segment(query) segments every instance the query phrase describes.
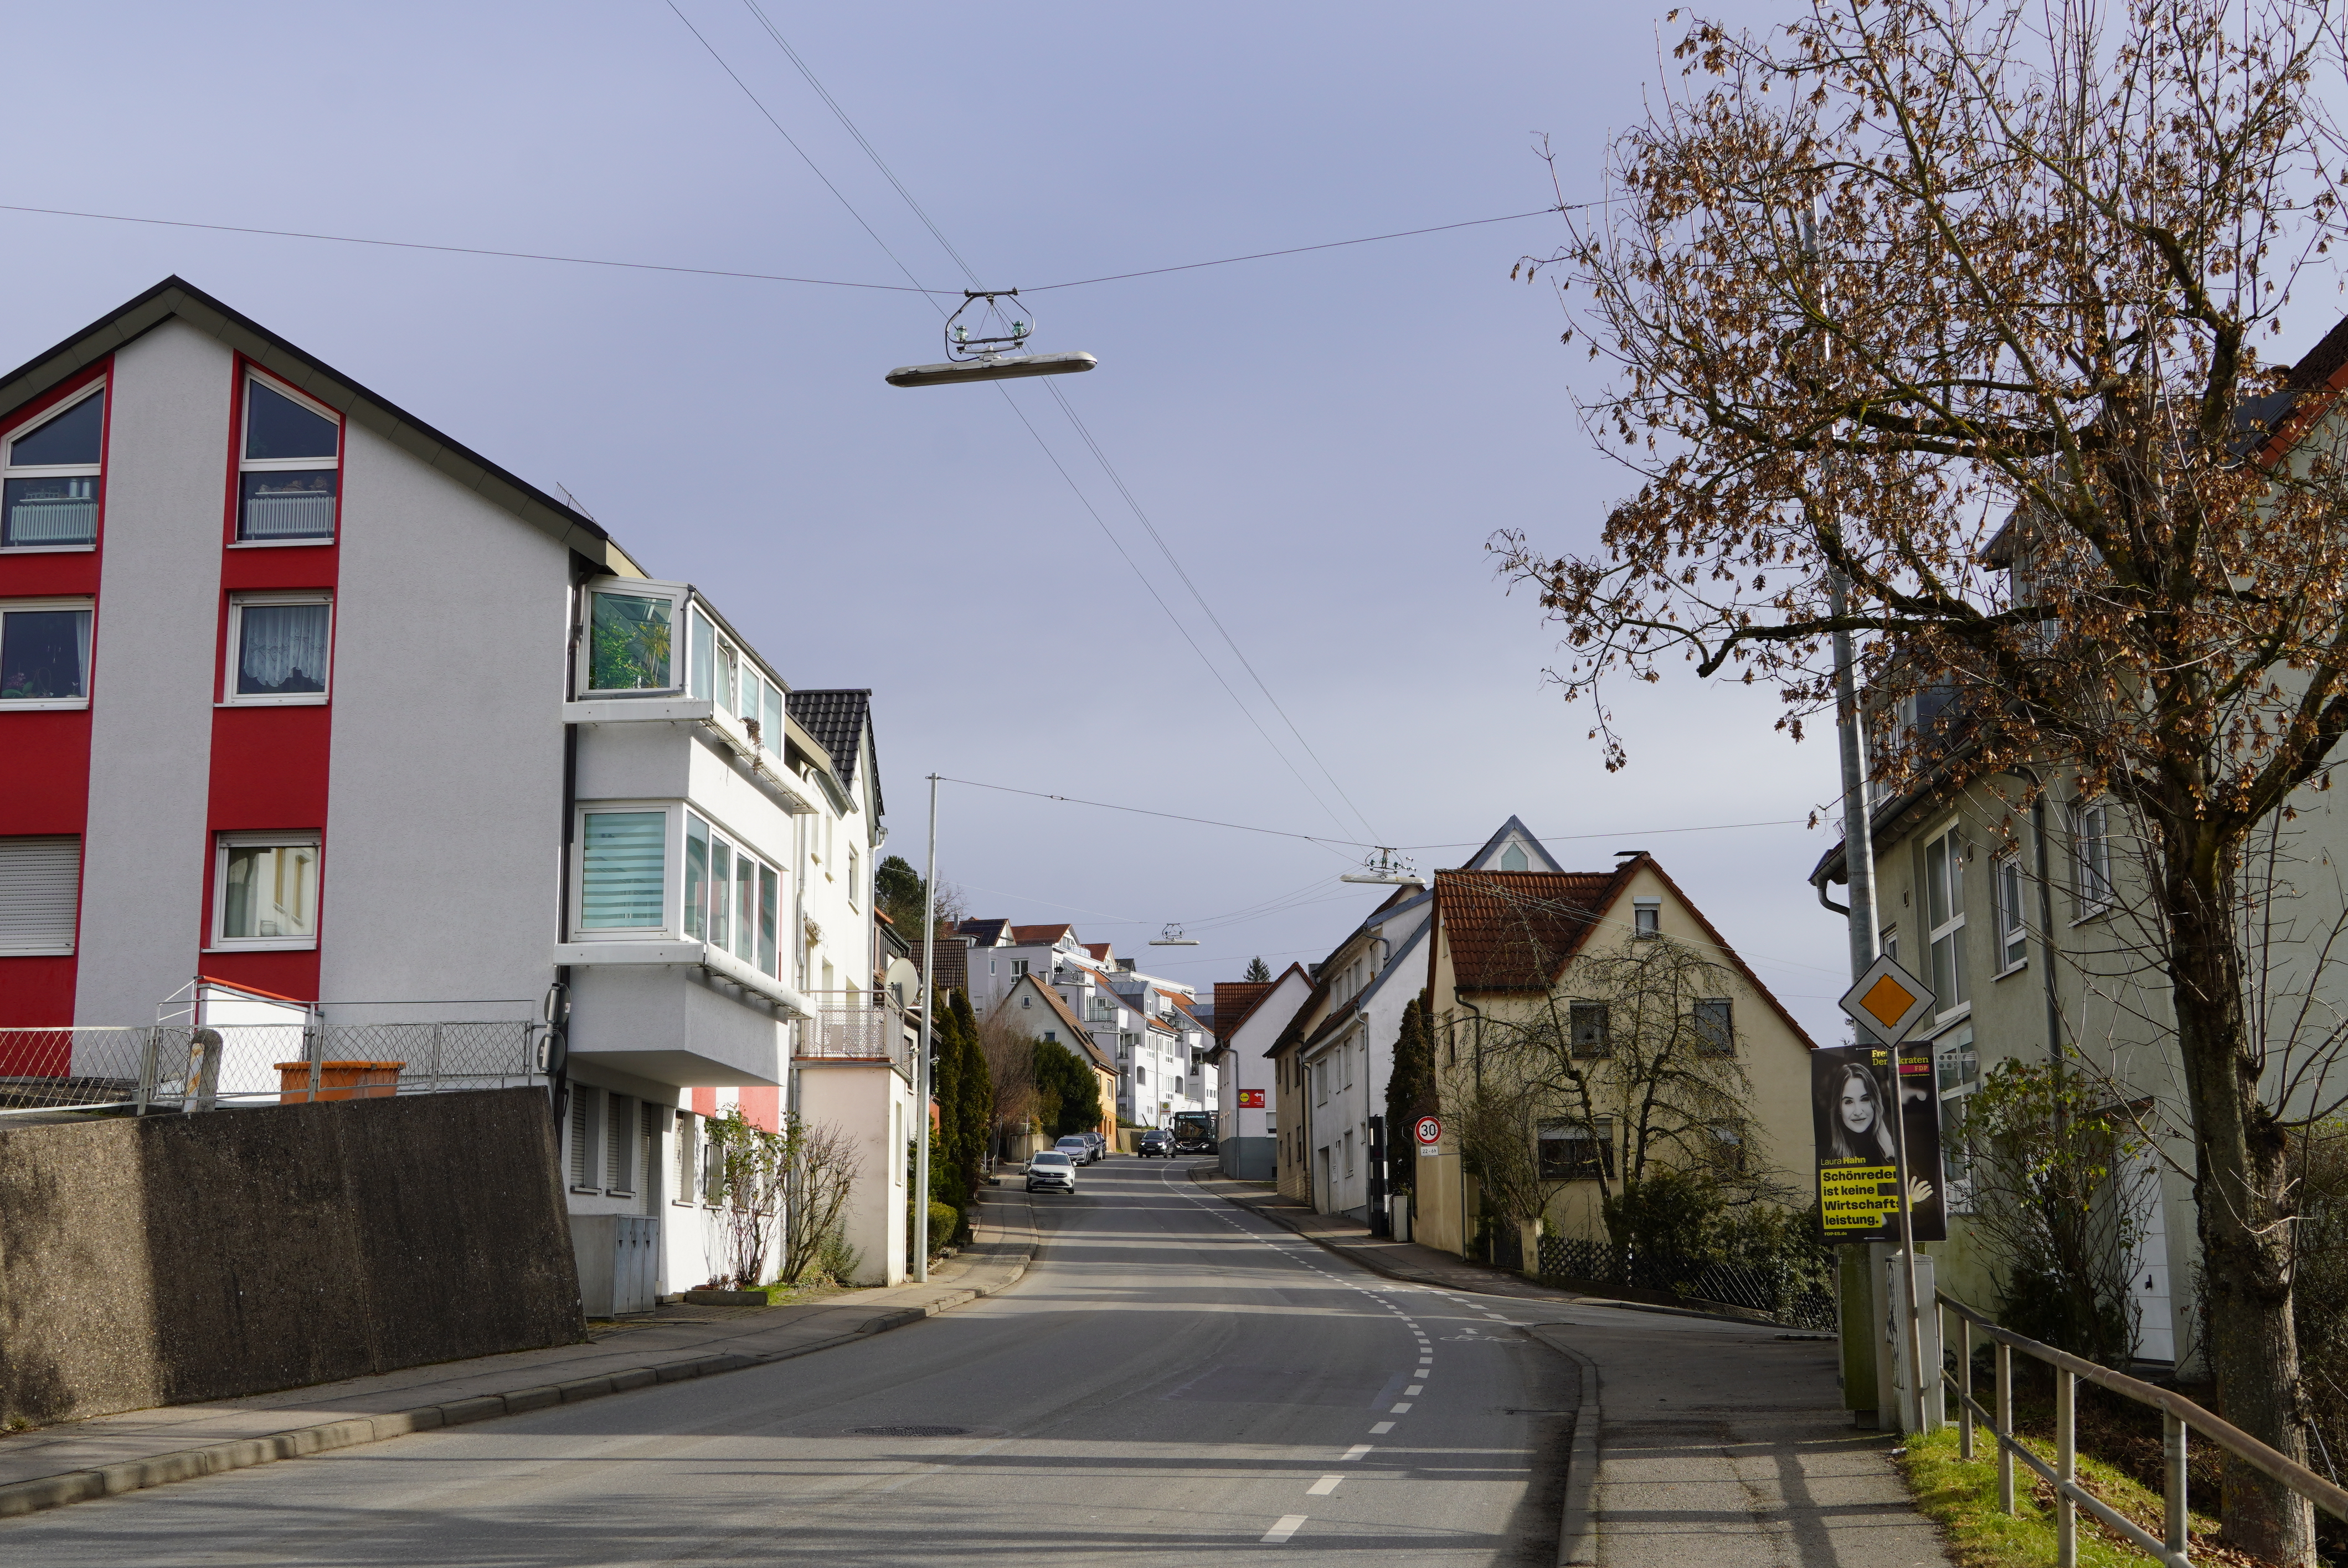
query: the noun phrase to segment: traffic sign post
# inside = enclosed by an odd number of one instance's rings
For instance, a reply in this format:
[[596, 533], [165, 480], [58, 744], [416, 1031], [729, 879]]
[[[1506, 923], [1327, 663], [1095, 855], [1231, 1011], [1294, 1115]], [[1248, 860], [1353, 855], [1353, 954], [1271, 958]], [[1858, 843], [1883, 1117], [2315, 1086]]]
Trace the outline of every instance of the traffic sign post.
[[1893, 1135], [1899, 1246], [1905, 1276], [1905, 1359], [1914, 1410], [1900, 1412], [1908, 1430], [1931, 1430], [1922, 1362], [1922, 1328], [1912, 1214], [1912, 1202], [1900, 1047], [1912, 1029], [1936, 1010], [1932, 990], [1888, 956], [1879, 957], [1841, 997], [1838, 1005], [1858, 1024], [1862, 1034], [1873, 1032], [1890, 1050], [1890, 1120]]
[[1437, 1152], [1437, 1148], [1441, 1137], [1442, 1128], [1439, 1117], [1429, 1115], [1417, 1118], [1413, 1126], [1414, 1136], [1422, 1155], [1435, 1155]]

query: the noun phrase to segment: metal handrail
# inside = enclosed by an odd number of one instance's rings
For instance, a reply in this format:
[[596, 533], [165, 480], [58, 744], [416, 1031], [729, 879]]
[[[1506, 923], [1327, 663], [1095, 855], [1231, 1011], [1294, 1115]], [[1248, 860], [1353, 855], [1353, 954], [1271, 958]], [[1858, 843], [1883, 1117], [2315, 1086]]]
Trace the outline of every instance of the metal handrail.
[[[2348, 1522], [2348, 1491], [2222, 1419], [2190, 1399], [2008, 1330], [1978, 1310], [1936, 1289], [1936, 1303], [1959, 1319], [1954, 1373], [1943, 1367], [1941, 1381], [1957, 1394], [1961, 1414], [1960, 1453], [1967, 1460], [1974, 1456], [1974, 1418], [1988, 1423], [1997, 1442], [1999, 1508], [2009, 1516], [2017, 1513], [2013, 1467], [2016, 1457], [2056, 1491], [2057, 1568], [2076, 1568], [2076, 1509], [2084, 1507], [2111, 1529], [2171, 1568], [2188, 1568], [2187, 1430], [2196, 1430], [2229, 1453], [2334, 1516]], [[2075, 1384], [2081, 1378], [2160, 1410], [2164, 1419], [2164, 1541], [2076, 1485]], [[2017, 1349], [2048, 1365], [2056, 1374], [2056, 1458], [2052, 1468], [2013, 1437], [2012, 1353]], [[1995, 1344], [1995, 1412], [1982, 1407], [1972, 1397], [1972, 1334], [1977, 1328]]]

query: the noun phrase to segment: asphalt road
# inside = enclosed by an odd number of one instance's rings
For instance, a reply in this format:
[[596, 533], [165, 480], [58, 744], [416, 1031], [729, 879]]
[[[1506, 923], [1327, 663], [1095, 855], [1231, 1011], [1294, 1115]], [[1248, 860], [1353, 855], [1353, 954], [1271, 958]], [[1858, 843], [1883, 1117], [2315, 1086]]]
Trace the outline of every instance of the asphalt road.
[[981, 1563], [1197, 1564], [1224, 1552], [1305, 1553], [1341, 1563], [1443, 1565], [1554, 1563], [1564, 1454], [1579, 1384], [1573, 1364], [1517, 1328], [1533, 1304], [1424, 1291], [1371, 1275], [1192, 1186], [1183, 1163], [1118, 1157], [1080, 1173], [1077, 1195], [1036, 1194], [1045, 1250], [1022, 1282], [999, 1296], [861, 1343], [767, 1367], [155, 1489], [0, 1523], [0, 1559], [29, 1564], [530, 1564]]

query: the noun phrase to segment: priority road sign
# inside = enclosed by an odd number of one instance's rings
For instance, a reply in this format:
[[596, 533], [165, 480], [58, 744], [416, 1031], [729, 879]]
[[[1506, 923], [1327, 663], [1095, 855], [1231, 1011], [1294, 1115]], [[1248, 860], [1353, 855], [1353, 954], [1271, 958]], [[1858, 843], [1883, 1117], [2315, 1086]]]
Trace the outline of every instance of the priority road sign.
[[1931, 989], [1887, 956], [1879, 958], [1838, 1000], [1842, 1009], [1889, 1045], [1897, 1046], [1917, 1024], [1933, 1010], [1935, 999]]

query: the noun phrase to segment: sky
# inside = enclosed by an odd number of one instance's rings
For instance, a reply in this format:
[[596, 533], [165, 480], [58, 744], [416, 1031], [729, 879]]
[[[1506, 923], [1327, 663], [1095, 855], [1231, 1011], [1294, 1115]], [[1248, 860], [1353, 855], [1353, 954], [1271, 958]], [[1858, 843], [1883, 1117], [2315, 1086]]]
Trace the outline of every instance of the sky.
[[[1509, 282], [1511, 263], [1561, 240], [1553, 216], [1027, 295], [1040, 350], [1089, 350], [1100, 368], [1056, 382], [1116, 471], [1114, 480], [1041, 384], [895, 390], [888, 368], [941, 358], [941, 314], [923, 295], [261, 237], [0, 210], [10, 287], [0, 362], [18, 364], [168, 274], [178, 273], [530, 481], [569, 490], [656, 577], [698, 584], [794, 686], [873, 690], [889, 849], [922, 864], [929, 774], [953, 778], [939, 794], [939, 868], [978, 915], [1057, 920], [1202, 990], [1261, 954], [1275, 969], [1324, 955], [1386, 891], [1336, 881], [1373, 844], [1395, 845], [1421, 869], [1454, 865], [1515, 813], [1574, 870], [1648, 848], [1815, 1036], [1839, 1040], [1846, 938], [1803, 880], [1831, 835], [1806, 823], [1837, 791], [1831, 739], [1787, 740], [1771, 695], [1679, 677], [1620, 697], [1632, 764], [1615, 774], [1543, 673], [1555, 644], [1535, 605], [1494, 579], [1485, 541], [1517, 527], [1553, 551], [1586, 548], [1627, 477], [1593, 451], [1572, 411], [1598, 384], [1548, 287]], [[0, 109], [15, 155], [0, 201], [31, 207], [896, 285], [961, 289], [962, 272], [740, 0], [444, 5], [93, 5], [26, 8], [11, 20], [11, 53], [63, 67], [15, 72]], [[766, 14], [988, 287], [1040, 285], [1535, 210], [1555, 200], [1534, 143], [1547, 135], [1568, 200], [1594, 195], [1603, 149], [1665, 80], [1661, 6], [1317, 5], [795, 6], [767, 0]], [[1170, 922], [1199, 946], [1146, 947]]]

